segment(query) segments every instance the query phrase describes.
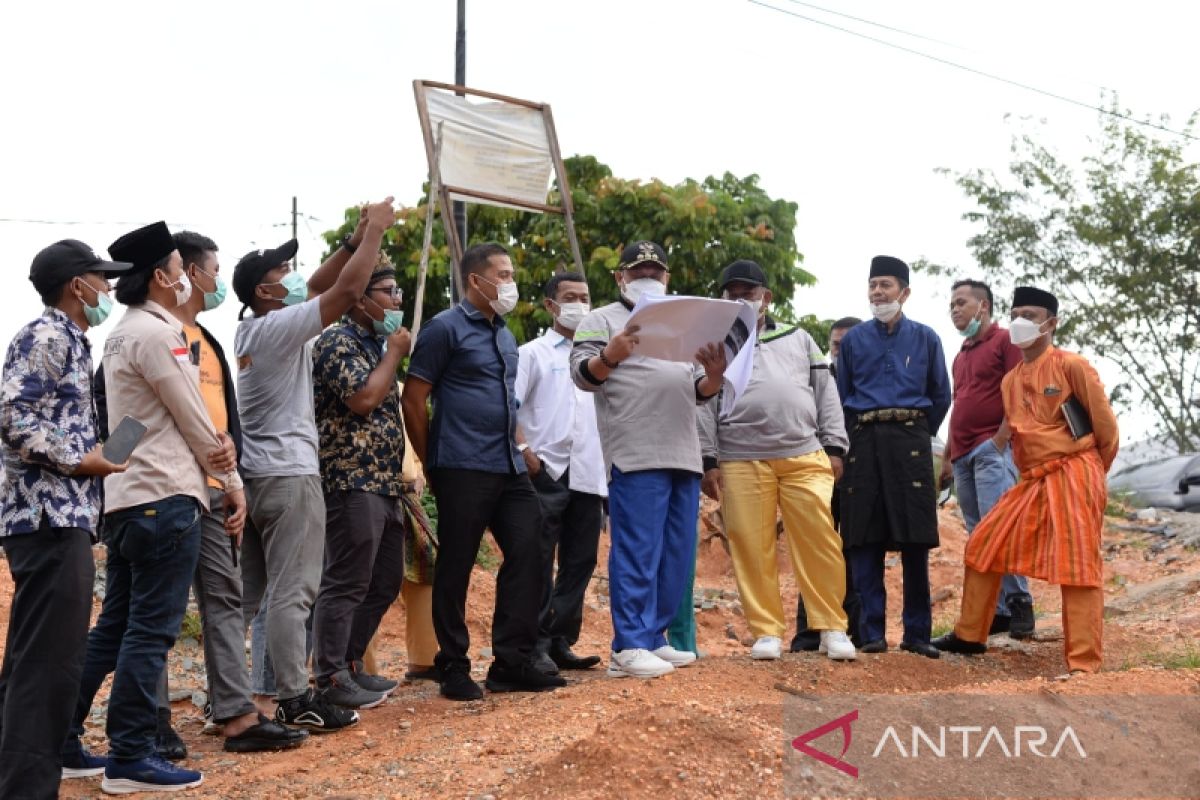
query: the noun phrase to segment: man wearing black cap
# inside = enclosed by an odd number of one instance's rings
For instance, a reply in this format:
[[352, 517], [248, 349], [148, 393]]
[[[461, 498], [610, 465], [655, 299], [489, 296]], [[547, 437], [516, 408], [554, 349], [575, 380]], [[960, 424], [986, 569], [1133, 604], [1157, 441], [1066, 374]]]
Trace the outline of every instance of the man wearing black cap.
[[577, 326], [570, 360], [572, 377], [578, 387], [595, 394], [595, 408], [609, 482], [612, 547], [608, 564], [614, 636], [608, 674], [613, 677], [655, 678], [692, 663], [697, 655], [668, 645], [665, 633], [689, 588], [688, 578], [694, 568], [702, 459], [696, 429], [695, 407], [719, 393], [727, 364], [723, 343], [707, 344], [694, 358], [704, 368], [637, 355], [638, 326], [627, 326], [634, 306], [643, 295], [663, 295], [669, 279], [666, 254], [659, 244], [642, 240], [624, 248], [616, 271], [620, 300], [591, 312]]
[[1005, 573], [1016, 573], [1061, 585], [1065, 661], [1070, 673], [1095, 672], [1101, 668], [1104, 599], [1101, 542], [1107, 498], [1106, 476], [1119, 448], [1119, 430], [1104, 388], [1094, 368], [1082, 356], [1054, 348], [1051, 338], [1057, 326], [1058, 300], [1052, 293], [1033, 287], [1017, 287], [1013, 296], [1009, 340], [1022, 350], [1023, 361], [1005, 375], [1001, 386], [1015, 462], [1022, 479], [1003, 495], [974, 529], [964, 554], [965, 574], [960, 618], [953, 631], [933, 641], [940, 650], [964, 654], [983, 654]]
[[0, 676], [0, 798], [40, 798], [57, 796], [60, 778], [96, 775], [103, 771], [105, 761], [79, 749], [64, 761], [60, 754], [78, 689], [84, 658], [94, 570], [91, 547], [99, 518], [101, 477], [126, 469], [105, 459], [99, 441], [99, 427], [91, 388], [92, 360], [86, 330], [103, 322], [111, 308], [108, 278], [125, 272], [133, 265], [102, 260], [87, 245], [75, 240], [62, 240], [42, 250], [33, 260], [29, 277], [46, 308], [43, 314], [17, 332], [7, 351], [0, 394], [0, 447], [4, 464], [0, 495], [0, 537], [14, 584], [3, 666]]
[[332, 704], [324, 695], [309, 688], [306, 647], [306, 624], [320, 584], [325, 536], [326, 510], [321, 483], [311, 359], [312, 342], [324, 329], [350, 311], [364, 294], [386, 229], [395, 222], [391, 198], [366, 206], [356, 230], [306, 281], [289, 263], [298, 249], [295, 239], [273, 250], [250, 251], [235, 265], [232, 284], [238, 298], [254, 315], [240, 322], [234, 339], [238, 369], [238, 402], [243, 444], [241, 469], [246, 478], [249, 521], [243, 546], [244, 605], [252, 617], [264, 600], [267, 649], [275, 674], [279, 704], [275, 716], [281, 722], [321, 732], [338, 730], [358, 722], [357, 713]]
[[753, 261], [737, 261], [724, 268], [718, 283], [723, 299], [745, 301], [757, 314], [758, 332], [751, 379], [747, 389], [722, 419], [719, 397], [712, 399], [698, 414], [705, 471], [702, 489], [721, 503], [739, 595], [751, 633], [757, 638], [750, 654], [754, 660], [780, 659], [787, 624], [779, 588], [776, 539], [776, 514], [781, 512], [794, 572], [813, 629], [820, 631], [820, 650], [834, 660], [854, 660], [856, 650], [846, 635], [847, 618], [841, 606], [845, 593], [845, 566], [841, 543], [830, 513], [831, 498], [848, 444], [841, 406], [827, 360], [806, 330], [776, 322], [766, 313], [772, 298], [763, 269]]
[[906, 318], [901, 309], [910, 294], [908, 265], [893, 256], [876, 256], [871, 263], [867, 293], [874, 319], [854, 327], [842, 339], [837, 368], [838, 389], [851, 420], [850, 450], [843, 479], [842, 530], [854, 584], [861, 601], [860, 633], [863, 653], [886, 652], [884, 562], [887, 551], [900, 551], [904, 585], [902, 649], [936, 659], [940, 652], [930, 644], [932, 620], [928, 575], [928, 550], [939, 545], [931, 437], [939, 428], [950, 406], [949, 381], [941, 342], [931, 328]]
[[199, 552], [201, 512], [211, 504], [205, 474], [222, 484], [226, 533], [237, 536], [245, 520], [245, 502], [229, 437], [215, 428], [200, 393], [198, 364], [172, 309], [189, 301], [192, 288], [166, 224], [159, 222], [124, 235], [109, 247], [110, 255], [135, 265], [120, 280], [115, 294], [128, 309], [105, 342], [104, 367], [109, 428], [113, 430], [126, 415], [144, 424], [146, 432], [130, 458], [128, 470], [105, 478], [105, 542], [108, 548], [106, 593], [100, 616], [91, 632], [73, 722], [63, 753], [78, 751], [83, 724], [95, 695], [108, 673], [114, 673], [108, 715], [109, 754], [102, 789], [109, 793], [190, 788], [203, 782], [201, 773], [179, 768], [155, 755], [156, 687], [183, 618]]

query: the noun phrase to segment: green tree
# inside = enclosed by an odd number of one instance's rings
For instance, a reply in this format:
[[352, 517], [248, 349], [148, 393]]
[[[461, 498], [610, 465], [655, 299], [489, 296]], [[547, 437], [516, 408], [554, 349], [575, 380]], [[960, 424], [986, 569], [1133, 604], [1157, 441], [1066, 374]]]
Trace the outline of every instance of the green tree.
[[[782, 319], [794, 320], [790, 302], [797, 286], [814, 283], [814, 277], [798, 266], [802, 258], [795, 241], [796, 203], [769, 197], [753, 175], [741, 179], [730, 174], [672, 185], [658, 181], [625, 180], [613, 177], [609, 168], [590, 156], [575, 156], [565, 161], [574, 203], [576, 229], [594, 306], [614, 301], [617, 295], [613, 274], [622, 248], [631, 242], [648, 238], [665, 246], [671, 268], [671, 292], [712, 296], [720, 270], [735, 259], [753, 259], [761, 265], [768, 276], [775, 299], [773, 313]], [[553, 322], [541, 305], [541, 288], [559, 266], [574, 269], [564, 221], [560, 215], [532, 213], [484, 205], [468, 204], [468, 228], [471, 242], [497, 241], [510, 249], [522, 298], [507, 322], [519, 342], [528, 341]], [[427, 204], [423, 198], [417, 205], [400, 209], [398, 225], [387, 232], [385, 250], [397, 268], [399, 284], [404, 288], [407, 308], [414, 298]], [[449, 251], [440, 219], [435, 224], [423, 312], [425, 320], [449, 306]], [[347, 209], [343, 225], [323, 235], [331, 248], [354, 228], [359, 209]], [[809, 316], [800, 322], [820, 336], [820, 323]], [[557, 203], [558, 187], [553, 187], [550, 203]]]
[[[977, 206], [963, 217], [983, 227], [967, 243], [998, 296], [1015, 285], [1034, 284], [1059, 295], [1062, 311], [1056, 341], [1112, 360], [1121, 368], [1122, 380], [1110, 389], [1115, 406], [1152, 410], [1158, 420], [1157, 435], [1184, 451], [1200, 445], [1196, 400], [1200, 368], [1196, 347], [1200, 316], [1197, 282], [1200, 265], [1200, 178], [1185, 152], [1182, 137], [1166, 139], [1127, 119], [1103, 114], [1095, 152], [1074, 168], [1026, 133], [1013, 139], [1014, 158], [1005, 177], [979, 169], [955, 175], [956, 183]], [[969, 277], [957, 269], [922, 262], [917, 269], [951, 277]], [[1184, 130], [1194, 130], [1194, 114]]]

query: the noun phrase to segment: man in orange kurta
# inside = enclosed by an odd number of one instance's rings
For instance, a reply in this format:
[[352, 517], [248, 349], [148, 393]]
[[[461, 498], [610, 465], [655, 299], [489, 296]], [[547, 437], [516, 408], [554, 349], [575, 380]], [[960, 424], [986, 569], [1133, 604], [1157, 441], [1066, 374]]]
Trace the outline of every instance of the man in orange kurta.
[[[968, 543], [961, 615], [954, 631], [931, 642], [941, 651], [969, 654], [983, 653], [1004, 573], [1021, 574], [1061, 585], [1066, 662], [1071, 672], [1095, 672], [1101, 667], [1103, 614], [1101, 535], [1107, 498], [1106, 475], [1118, 451], [1118, 424], [1095, 369], [1082, 356], [1055, 348], [1050, 341], [1057, 324], [1057, 299], [1047, 291], [1019, 286], [1014, 294], [1010, 335], [1014, 344], [1023, 349], [1023, 362], [1003, 378], [1002, 389], [1006, 417], [1012, 432], [1013, 454], [1021, 479], [980, 522]], [[1073, 435], [1062, 405], [1074, 398], [1093, 430], [1082, 435]]]

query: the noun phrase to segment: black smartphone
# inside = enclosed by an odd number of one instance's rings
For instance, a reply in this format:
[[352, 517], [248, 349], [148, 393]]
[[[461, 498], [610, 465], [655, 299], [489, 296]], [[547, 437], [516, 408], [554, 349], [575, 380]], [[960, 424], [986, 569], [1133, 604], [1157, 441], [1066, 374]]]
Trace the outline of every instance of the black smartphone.
[[128, 460], [136, 446], [144, 436], [147, 429], [145, 425], [132, 417], [126, 415], [103, 444], [102, 452], [105, 459], [114, 464], [123, 464]]

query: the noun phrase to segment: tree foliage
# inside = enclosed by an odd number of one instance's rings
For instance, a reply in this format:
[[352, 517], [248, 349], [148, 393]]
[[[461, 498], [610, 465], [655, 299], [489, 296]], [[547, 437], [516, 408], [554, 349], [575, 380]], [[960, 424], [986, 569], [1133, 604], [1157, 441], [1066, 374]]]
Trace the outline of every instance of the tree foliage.
[[[1152, 410], [1158, 421], [1157, 435], [1184, 451], [1200, 445], [1197, 405], [1200, 362], [1196, 350], [1200, 311], [1197, 283], [1200, 264], [1200, 182], [1196, 164], [1188, 162], [1182, 137], [1163, 139], [1128, 119], [1103, 115], [1095, 152], [1074, 168], [1026, 133], [1013, 139], [1013, 159], [1004, 177], [980, 169], [955, 175], [956, 183], [977, 206], [963, 217], [983, 227], [967, 243], [999, 297], [1014, 285], [1033, 284], [1053, 292], [1060, 298], [1060, 318], [1056, 341], [1112, 360], [1121, 368], [1122, 378], [1110, 391], [1117, 407]], [[968, 277], [944, 266], [922, 262], [917, 268], [937, 274]], [[1185, 129], [1190, 133], [1197, 118], [1194, 114]]]
[[[752, 259], [764, 267], [775, 298], [774, 315], [792, 321], [791, 300], [797, 287], [816, 280], [797, 265], [802, 258], [795, 243], [796, 203], [770, 198], [759, 185], [756, 174], [740, 179], [728, 173], [699, 182], [690, 179], [674, 186], [658, 181], [625, 180], [613, 177], [610, 169], [591, 156], [576, 156], [565, 160], [575, 213], [575, 224], [594, 307], [616, 300], [617, 291], [613, 273], [624, 245], [647, 238], [665, 246], [671, 268], [670, 292], [713, 297], [720, 269], [736, 259]], [[497, 241], [510, 249], [522, 298], [507, 320], [518, 341], [528, 341], [553, 322], [541, 304], [542, 287], [559, 266], [575, 269], [564, 222], [560, 215], [531, 213], [485, 205], [468, 204], [468, 232], [471, 243]], [[398, 225], [387, 232], [385, 250], [395, 264], [408, 310], [413, 302], [427, 207], [428, 186], [418, 204], [400, 209]], [[450, 303], [449, 250], [440, 218], [435, 223], [423, 311], [426, 321]], [[347, 209], [342, 227], [323, 235], [330, 247], [351, 231], [358, 218], [358, 208]], [[814, 318], [798, 320], [822, 339], [821, 326]], [[553, 187], [550, 203], [558, 203], [558, 186]]]

